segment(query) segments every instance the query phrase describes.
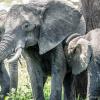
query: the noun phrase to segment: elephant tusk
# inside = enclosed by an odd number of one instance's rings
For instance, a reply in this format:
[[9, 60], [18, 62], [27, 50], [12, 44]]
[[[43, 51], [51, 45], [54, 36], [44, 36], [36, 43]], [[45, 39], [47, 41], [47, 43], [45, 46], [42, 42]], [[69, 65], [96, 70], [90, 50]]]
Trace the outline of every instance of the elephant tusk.
[[13, 57], [6, 62], [11, 63], [18, 59], [21, 55], [22, 51], [22, 48], [19, 48]]

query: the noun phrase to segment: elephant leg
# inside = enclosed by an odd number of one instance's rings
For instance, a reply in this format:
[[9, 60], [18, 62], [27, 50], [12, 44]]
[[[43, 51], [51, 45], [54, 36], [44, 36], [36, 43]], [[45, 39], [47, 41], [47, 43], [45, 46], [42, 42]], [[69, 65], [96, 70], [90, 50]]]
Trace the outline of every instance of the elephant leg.
[[24, 52], [23, 57], [25, 58], [27, 65], [28, 72], [30, 77], [31, 83], [32, 88], [33, 100], [44, 100], [43, 89], [43, 72], [40, 65], [41, 65], [41, 63], [39, 59], [38, 58], [38, 57], [32, 56], [36, 54], [31, 53], [35, 51], [30, 50], [32, 51], [28, 50]]
[[17, 90], [18, 82], [18, 60], [15, 61], [9, 64], [9, 68], [10, 76], [10, 89], [14, 88], [15, 89]]
[[43, 88], [45, 84], [48, 76], [44, 73], [43, 78]]
[[[86, 98], [87, 88], [87, 71], [84, 71], [82, 72], [78, 75], [76, 75], [74, 81], [75, 79], [75, 83], [76, 97], [78, 97], [79, 95], [80, 100], [84, 100]], [[85, 80], [85, 81], [84, 82], [84, 80]]]
[[[7, 94], [8, 92], [9, 94], [10, 86], [10, 79], [7, 71], [5, 67], [5, 65], [2, 61], [2, 63], [0, 63], [0, 77], [1, 91], [1, 95], [6, 96]], [[2, 98], [4, 98], [0, 96], [0, 99], [0, 100], [4, 100], [5, 99], [1, 99]]]
[[67, 74], [66, 75], [64, 79], [63, 86], [64, 84], [64, 100], [76, 100], [75, 97], [76, 99], [75, 90], [75, 86], [72, 73], [71, 72]]
[[51, 63], [52, 61], [51, 66], [52, 71], [51, 74], [51, 91], [50, 100], [61, 100], [62, 90], [63, 81], [65, 74], [66, 71], [65, 58], [63, 51], [62, 45], [57, 46], [54, 50], [53, 48], [53, 52], [51, 54]]
[[99, 99], [100, 95], [100, 69], [99, 62], [94, 62], [90, 65], [92, 66], [89, 66], [87, 72], [88, 70], [88, 80], [87, 93], [87, 100], [99, 100], [100, 98]]

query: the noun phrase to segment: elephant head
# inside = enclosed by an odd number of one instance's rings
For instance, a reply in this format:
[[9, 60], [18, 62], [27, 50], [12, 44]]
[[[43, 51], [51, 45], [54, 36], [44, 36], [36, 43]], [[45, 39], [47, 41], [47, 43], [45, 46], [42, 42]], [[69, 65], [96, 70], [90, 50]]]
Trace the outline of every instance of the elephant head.
[[70, 38], [68, 42], [68, 40], [66, 41], [67, 43], [64, 49], [65, 51], [65, 53], [69, 67], [72, 69], [72, 73], [76, 75], [81, 73], [82, 71], [86, 70], [89, 65], [92, 53], [91, 45], [90, 40], [89, 42], [86, 38], [85, 40], [85, 36], [78, 36], [76, 33], [76, 38], [74, 35], [74, 38], [72, 38], [73, 36], [68, 37]]
[[[78, 27], [82, 28], [86, 26], [81, 22], [81, 15], [77, 10], [66, 4], [61, 1], [58, 0], [59, 2], [52, 1], [45, 5], [38, 4], [34, 4], [14, 5], [10, 10], [7, 15], [7, 17], [5, 23], [5, 33], [2, 37], [2, 41], [0, 43], [0, 60], [3, 59], [9, 55], [14, 51], [16, 52], [15, 56], [11, 59], [10, 60], [9, 62], [14, 60], [16, 59], [20, 56], [22, 49], [26, 48], [30, 46], [38, 45], [40, 54], [43, 54], [49, 51], [54, 48], [66, 38], [71, 34], [72, 34], [77, 31], [79, 31], [78, 29]], [[83, 33], [85, 33], [84, 31]], [[83, 27], [80, 27], [81, 26]]]

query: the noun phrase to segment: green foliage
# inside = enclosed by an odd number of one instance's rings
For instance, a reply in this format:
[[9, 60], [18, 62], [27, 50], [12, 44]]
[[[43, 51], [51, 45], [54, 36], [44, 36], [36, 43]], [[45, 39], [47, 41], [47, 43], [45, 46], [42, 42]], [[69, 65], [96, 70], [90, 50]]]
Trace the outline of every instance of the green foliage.
[[31, 89], [28, 89], [28, 91], [25, 91], [20, 88], [16, 91], [13, 89], [12, 90], [5, 99], [6, 100], [32, 100], [32, 98]]
[[[23, 90], [23, 88], [18, 88], [18, 90], [17, 91], [13, 89], [12, 90], [8, 95], [9, 96], [5, 97], [5, 100], [32, 100], [32, 94], [30, 85], [26, 85]], [[45, 100], [49, 100], [50, 92], [50, 79], [49, 77], [44, 87], [44, 92]]]
[[6, 4], [10, 4], [14, 1], [18, 2], [16, 3], [21, 3], [23, 1], [21, 0], [0, 0], [0, 2], [2, 2]]
[[[9, 96], [5, 97], [5, 100], [34, 100], [32, 98], [32, 94], [30, 85], [28, 84], [27, 86], [26, 84], [24, 88], [19, 88], [17, 91], [13, 89], [12, 90], [8, 95]], [[44, 87], [44, 94], [45, 100], [49, 100], [50, 94], [51, 93], [50, 88], [51, 86], [50, 79], [51, 81], [50, 76], [47, 80], [47, 81]], [[78, 95], [77, 100], [83, 100], [85, 99], [80, 99], [80, 95]], [[63, 98], [61, 99], [63, 100]]]
[[0, 0], [0, 2], [11, 3], [13, 1], [11, 0]]
[[50, 81], [50, 76], [47, 80], [47, 81], [44, 87], [44, 92], [45, 100], [49, 100], [50, 94], [51, 93], [50, 88], [51, 86]]

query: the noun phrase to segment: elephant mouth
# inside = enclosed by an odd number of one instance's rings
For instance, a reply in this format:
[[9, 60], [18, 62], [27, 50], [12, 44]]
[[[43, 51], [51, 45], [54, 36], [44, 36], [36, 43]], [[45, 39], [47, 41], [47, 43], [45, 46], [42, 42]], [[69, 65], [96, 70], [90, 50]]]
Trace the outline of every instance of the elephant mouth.
[[23, 50], [23, 48], [21, 47], [15, 50], [17, 51], [15, 52], [14, 56], [13, 56], [9, 59], [8, 60], [8, 61], [6, 62], [11, 63], [15, 61], [20, 57]]

